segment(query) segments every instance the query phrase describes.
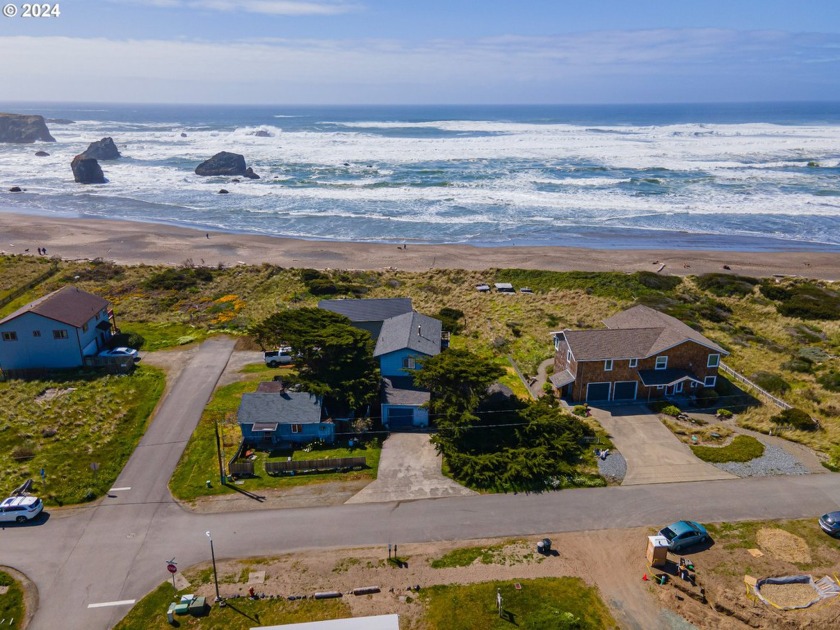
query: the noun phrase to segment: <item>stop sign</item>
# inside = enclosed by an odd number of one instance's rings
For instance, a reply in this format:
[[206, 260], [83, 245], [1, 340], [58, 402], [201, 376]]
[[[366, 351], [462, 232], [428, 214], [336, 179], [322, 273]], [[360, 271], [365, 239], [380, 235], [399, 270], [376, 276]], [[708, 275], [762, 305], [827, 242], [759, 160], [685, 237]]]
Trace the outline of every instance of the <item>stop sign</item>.
[[171, 573], [173, 574], [177, 572], [177, 567], [175, 564], [169, 563], [167, 566], [167, 570]]

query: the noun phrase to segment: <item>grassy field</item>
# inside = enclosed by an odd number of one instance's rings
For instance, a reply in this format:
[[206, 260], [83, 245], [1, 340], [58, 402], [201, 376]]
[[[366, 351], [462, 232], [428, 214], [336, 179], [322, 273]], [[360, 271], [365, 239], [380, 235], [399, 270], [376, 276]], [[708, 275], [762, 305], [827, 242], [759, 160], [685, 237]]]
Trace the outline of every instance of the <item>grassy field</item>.
[[[424, 272], [387, 271], [381, 272], [328, 272], [329, 278], [365, 297], [412, 297], [416, 310], [434, 316], [443, 306], [463, 310], [463, 332], [453, 338], [453, 345], [497, 357], [501, 362], [509, 354], [526, 376], [533, 375], [541, 361], [552, 356], [551, 330], [598, 327], [604, 318], [640, 302], [681, 318], [730, 351], [726, 363], [749, 378], [762, 372], [778, 377], [787, 387], [781, 397], [818, 418], [823, 428], [816, 432], [790, 431], [783, 435], [828, 453], [840, 467], [840, 392], [825, 387], [824, 375], [840, 371], [840, 319], [802, 319], [781, 314], [782, 304], [764, 296], [760, 282], [671, 276], [644, 273], [591, 273], [501, 269], [478, 271], [436, 269]], [[248, 326], [283, 308], [316, 305], [320, 297], [309, 293], [297, 270], [268, 265], [219, 269], [211, 267], [196, 276], [187, 265], [171, 278], [162, 267], [119, 267], [106, 263], [62, 263], [60, 272], [2, 310], [0, 315], [71, 281], [112, 301], [119, 326], [146, 335], [149, 349], [198, 340], [216, 331], [244, 334]], [[738, 423], [765, 432], [772, 428], [770, 417], [778, 410], [761, 405], [739, 414]], [[474, 285], [499, 281], [533, 288], [534, 294], [478, 294]], [[5, 277], [14, 277], [21, 265], [32, 265], [30, 257], [4, 258]], [[776, 287], [783, 289], [804, 281], [784, 280]], [[505, 382], [516, 387], [516, 377], [508, 376]], [[718, 403], [724, 406], [733, 401], [722, 396]], [[214, 265], [214, 261], [196, 261], [192, 263]]]
[[[176, 616], [178, 627], [208, 630], [247, 630], [255, 626], [287, 624], [343, 618], [352, 616], [348, 605], [340, 600], [310, 600], [288, 601], [282, 598], [270, 600], [252, 600], [246, 597], [229, 601], [224, 609], [214, 605], [205, 617]], [[135, 605], [125, 618], [115, 626], [115, 630], [161, 630], [173, 628], [166, 620], [166, 612], [170, 603], [178, 600], [180, 596], [192, 592], [199, 583], [210, 583], [209, 575], [201, 582], [193, 575], [187, 575], [193, 586], [186, 590], [176, 593], [170, 582], [165, 582]]]
[[701, 460], [712, 463], [741, 462], [748, 462], [763, 455], [765, 448], [761, 442], [751, 436], [743, 435], [737, 435], [728, 445], [720, 447], [697, 445], [699, 446], [691, 446], [693, 453]]
[[438, 558], [431, 560], [430, 567], [437, 569], [468, 566], [478, 561], [483, 564], [491, 564], [514, 565], [524, 562], [543, 561], [543, 556], [536, 557], [533, 547], [525, 540], [511, 540], [498, 544], [485, 547], [465, 547], [455, 549]]
[[25, 615], [25, 609], [23, 589], [19, 582], [6, 572], [0, 571], [0, 587], [8, 587], [8, 591], [4, 594], [0, 595], [0, 622], [4, 629], [17, 630], [23, 627], [23, 623]]
[[[220, 484], [215, 435], [215, 426], [217, 422], [221, 431], [225, 462], [232, 457], [241, 440], [241, 431], [235, 421], [235, 415], [241, 400], [242, 394], [255, 391], [260, 381], [279, 372], [260, 365], [245, 367], [243, 380], [217, 389], [204, 411], [202, 417], [185, 450], [170, 482], [170, 489], [177, 498], [187, 501], [201, 497], [237, 492], [234, 488]], [[280, 489], [332, 481], [367, 479], [375, 479], [381, 450], [378, 444], [372, 443], [352, 448], [341, 447], [317, 449], [307, 453], [301, 449], [268, 452], [256, 450], [255, 477], [245, 479], [236, 488], [247, 491], [257, 491], [270, 488]], [[295, 460], [365, 456], [367, 468], [360, 471], [311, 474], [291, 476], [272, 476], [265, 473], [264, 462], [291, 457]], [[211, 487], [207, 487], [206, 480], [211, 480]]]
[[[116, 478], [144, 432], [149, 418], [163, 391], [165, 380], [163, 372], [143, 365], [129, 375], [107, 375], [86, 371], [65, 374], [52, 380], [0, 382], [0, 470], [7, 493], [28, 478], [34, 479], [33, 492], [39, 495], [49, 504], [70, 504], [91, 500], [105, 493]], [[38, 473], [42, 468], [47, 475], [44, 483]], [[91, 470], [92, 463], [98, 464], [98, 470]]]
[[[522, 589], [516, 590], [512, 581], [458, 585], [436, 586], [425, 589], [421, 597], [427, 608], [425, 621], [427, 630], [500, 630], [515, 627], [545, 630], [597, 630], [618, 627], [595, 588], [589, 587], [579, 578], [559, 577], [519, 581]], [[496, 605], [497, 589], [502, 597], [503, 613], [500, 618]]]

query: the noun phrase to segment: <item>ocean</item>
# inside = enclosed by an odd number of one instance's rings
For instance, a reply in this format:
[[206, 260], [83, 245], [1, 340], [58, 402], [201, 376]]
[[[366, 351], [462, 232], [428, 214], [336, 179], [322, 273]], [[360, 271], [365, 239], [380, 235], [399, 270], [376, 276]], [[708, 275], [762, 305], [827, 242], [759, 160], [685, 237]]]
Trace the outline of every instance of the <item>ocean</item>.
[[[217, 230], [323, 240], [411, 243], [467, 243], [479, 246], [558, 245], [592, 248], [840, 251], [840, 103], [592, 106], [380, 106], [365, 107], [106, 105], [0, 103], [0, 111], [41, 114], [49, 119], [71, 119], [47, 124], [58, 143], [0, 144], [0, 211], [67, 217], [111, 218]], [[84, 185], [74, 183], [69, 161], [92, 141], [112, 136], [124, 157], [101, 162], [108, 184]], [[193, 171], [199, 163], [222, 150], [241, 153], [262, 179], [233, 182], [231, 177], [199, 177]], [[10, 186], [24, 187], [25, 193], [6, 193]], [[49, 151], [50, 157], [35, 157], [37, 150]]]

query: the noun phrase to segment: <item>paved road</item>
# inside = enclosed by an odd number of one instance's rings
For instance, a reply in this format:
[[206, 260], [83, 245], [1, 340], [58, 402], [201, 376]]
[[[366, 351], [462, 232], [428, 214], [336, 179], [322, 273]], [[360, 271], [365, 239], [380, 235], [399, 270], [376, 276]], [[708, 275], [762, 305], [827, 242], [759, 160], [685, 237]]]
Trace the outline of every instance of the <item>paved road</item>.
[[627, 462], [627, 473], [622, 483], [623, 486], [694, 481], [703, 481], [734, 478], [734, 476], [698, 459], [687, 445], [679, 441], [668, 428], [663, 425], [656, 414], [650, 412], [646, 407], [626, 406], [607, 409], [592, 409], [592, 414], [604, 428]]
[[89, 608], [90, 604], [137, 600], [168, 577], [163, 563], [174, 556], [182, 568], [210, 559], [205, 530], [212, 530], [218, 558], [267, 555], [312, 548], [546, 534], [557, 532], [660, 525], [685, 516], [708, 522], [733, 520], [812, 517], [840, 504], [840, 475], [830, 474], [775, 478], [742, 479], [576, 490], [545, 494], [484, 495], [417, 501], [346, 505], [334, 507], [199, 515], [186, 512], [170, 499], [167, 480], [232, 349], [232, 342], [215, 339], [206, 342], [177, 380], [156, 418], [114, 487], [132, 487], [97, 506], [65, 511], [41, 524], [0, 530], [0, 557], [3, 563], [16, 567], [36, 582], [40, 593], [40, 608], [31, 625], [34, 630], [61, 628], [105, 629], [114, 625], [125, 613], [131, 604]]
[[458, 496], [467, 496], [478, 494], [441, 474], [442, 459], [430, 441], [430, 436], [425, 433], [393, 433], [383, 444], [377, 477], [378, 478], [348, 500], [347, 504], [414, 500]]

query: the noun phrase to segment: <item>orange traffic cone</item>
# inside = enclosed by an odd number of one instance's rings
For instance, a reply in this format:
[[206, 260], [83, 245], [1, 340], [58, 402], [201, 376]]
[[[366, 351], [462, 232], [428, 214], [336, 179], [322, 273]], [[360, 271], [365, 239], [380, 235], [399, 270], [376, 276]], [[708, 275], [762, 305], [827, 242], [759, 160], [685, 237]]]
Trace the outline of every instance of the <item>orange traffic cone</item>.
[[642, 580], [644, 581], [648, 581], [648, 577], [646, 573], [644, 575], [643, 573], [643, 577]]

